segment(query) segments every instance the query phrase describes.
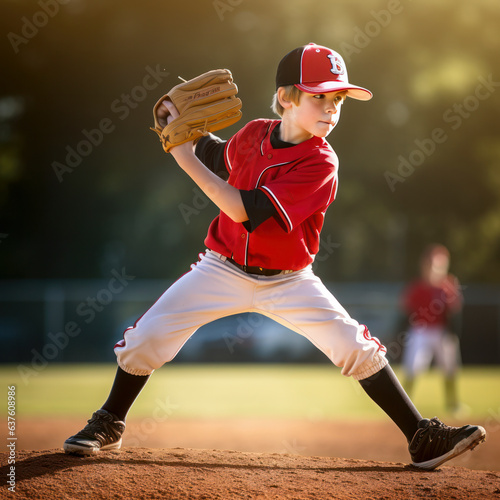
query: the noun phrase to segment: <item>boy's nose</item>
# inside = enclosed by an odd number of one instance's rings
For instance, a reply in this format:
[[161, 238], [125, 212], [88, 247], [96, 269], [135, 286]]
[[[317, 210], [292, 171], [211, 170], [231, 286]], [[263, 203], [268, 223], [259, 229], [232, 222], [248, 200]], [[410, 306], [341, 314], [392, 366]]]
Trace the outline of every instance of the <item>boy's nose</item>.
[[334, 103], [328, 103], [326, 111], [329, 113], [336, 114], [338, 110], [338, 108], [336, 104]]

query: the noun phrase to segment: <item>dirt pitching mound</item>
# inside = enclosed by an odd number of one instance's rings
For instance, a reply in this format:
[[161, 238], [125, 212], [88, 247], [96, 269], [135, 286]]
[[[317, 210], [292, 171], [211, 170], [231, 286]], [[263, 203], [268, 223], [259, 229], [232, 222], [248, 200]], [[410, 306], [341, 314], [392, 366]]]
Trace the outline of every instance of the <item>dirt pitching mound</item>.
[[309, 457], [272, 453], [254, 453], [216, 450], [124, 448], [120, 451], [103, 452], [97, 456], [82, 458], [65, 454], [60, 450], [20, 451], [16, 457], [15, 472], [15, 494], [9, 491], [5, 479], [9, 471], [6, 452], [0, 454], [1, 475], [4, 479], [0, 493], [1, 498], [34, 499], [182, 499], [353, 499], [400, 499], [405, 498], [466, 499], [500, 499], [500, 472], [472, 470], [460, 467], [446, 466], [431, 472], [423, 472], [405, 464], [325, 457]]

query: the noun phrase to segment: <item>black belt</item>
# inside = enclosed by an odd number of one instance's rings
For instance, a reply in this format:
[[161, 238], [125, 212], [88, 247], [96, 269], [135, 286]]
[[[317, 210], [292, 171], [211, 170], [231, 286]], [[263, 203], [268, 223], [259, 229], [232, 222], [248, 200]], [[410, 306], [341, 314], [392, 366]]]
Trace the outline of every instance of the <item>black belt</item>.
[[236, 262], [232, 259], [228, 257], [227, 260], [229, 262], [239, 269], [246, 273], [251, 274], [266, 276], [275, 276], [281, 274], [286, 272], [282, 270], [267, 269], [255, 266], [249, 266], [241, 265]]

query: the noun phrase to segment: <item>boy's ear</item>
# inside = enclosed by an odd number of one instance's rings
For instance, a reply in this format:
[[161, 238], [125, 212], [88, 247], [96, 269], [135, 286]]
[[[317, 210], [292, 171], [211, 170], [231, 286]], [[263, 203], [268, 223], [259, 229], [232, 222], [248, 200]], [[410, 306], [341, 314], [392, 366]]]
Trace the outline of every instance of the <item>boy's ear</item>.
[[288, 109], [292, 107], [292, 101], [287, 99], [286, 96], [286, 91], [284, 87], [279, 87], [277, 91], [277, 95], [278, 101], [280, 104], [284, 109]]

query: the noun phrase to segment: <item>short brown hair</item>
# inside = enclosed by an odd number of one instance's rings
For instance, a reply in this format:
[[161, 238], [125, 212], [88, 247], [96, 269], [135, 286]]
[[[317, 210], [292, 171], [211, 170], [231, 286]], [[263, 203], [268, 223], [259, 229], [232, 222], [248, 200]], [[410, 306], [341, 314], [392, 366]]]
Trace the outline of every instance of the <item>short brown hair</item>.
[[[289, 100], [298, 105], [302, 91], [293, 85], [286, 86], [280, 87], [285, 89], [284, 97]], [[283, 116], [285, 110], [279, 102], [278, 97], [278, 92], [276, 92], [273, 97], [271, 108], [273, 112], [280, 116]]]

